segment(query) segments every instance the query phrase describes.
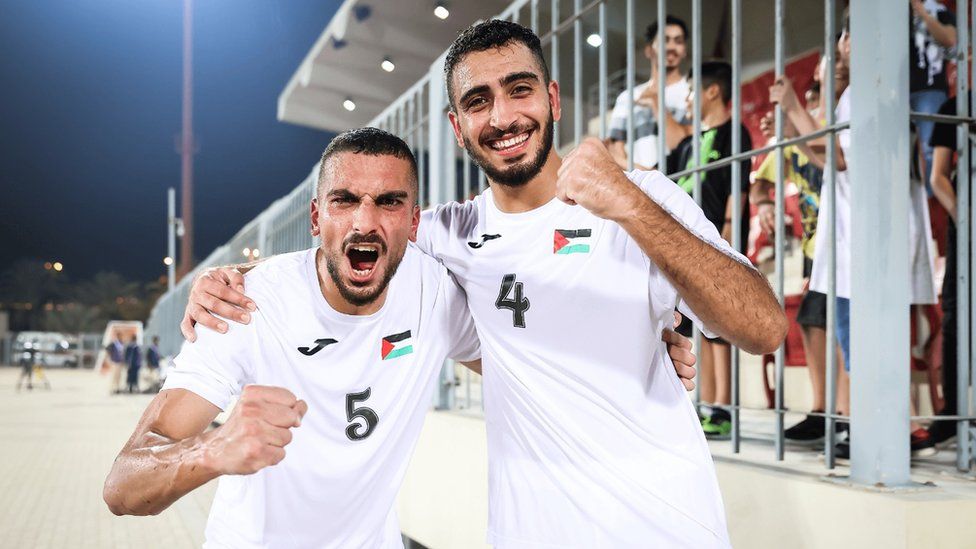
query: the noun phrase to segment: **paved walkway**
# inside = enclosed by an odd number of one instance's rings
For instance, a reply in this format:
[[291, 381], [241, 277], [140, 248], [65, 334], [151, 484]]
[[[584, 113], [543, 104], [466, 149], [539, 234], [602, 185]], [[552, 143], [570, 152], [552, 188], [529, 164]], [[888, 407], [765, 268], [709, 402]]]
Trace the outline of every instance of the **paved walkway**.
[[14, 392], [19, 368], [0, 367], [0, 548], [179, 548], [200, 547], [208, 511], [216, 483], [211, 483], [185, 497], [156, 517], [117, 517], [111, 514], [102, 500], [102, 486], [113, 460], [130, 434], [151, 395], [107, 395], [107, 380], [90, 370], [47, 370], [53, 389]]

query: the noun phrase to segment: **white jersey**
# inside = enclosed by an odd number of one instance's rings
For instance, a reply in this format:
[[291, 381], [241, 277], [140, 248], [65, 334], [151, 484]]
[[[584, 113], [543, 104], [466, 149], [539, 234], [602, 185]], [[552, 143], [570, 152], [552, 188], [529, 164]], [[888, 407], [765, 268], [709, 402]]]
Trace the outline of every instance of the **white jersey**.
[[[665, 276], [618, 224], [598, 218], [582, 207], [568, 205], [556, 199], [530, 212], [511, 214], [497, 210], [490, 188], [470, 202], [441, 205], [422, 215], [418, 245], [443, 262], [463, 286], [482, 342], [484, 395], [489, 457], [489, 543], [500, 548], [575, 547], [686, 547], [698, 549], [729, 546], [724, 511], [711, 457], [696, 413], [661, 340], [662, 329], [671, 327], [678, 295]], [[734, 258], [749, 263], [727, 245], [688, 194], [660, 173], [633, 171], [627, 176], [693, 232]]]
[[[653, 167], [658, 164], [658, 126], [651, 108], [635, 104], [648, 86], [648, 81], [634, 87], [631, 91], [634, 103], [634, 163], [640, 166]], [[688, 79], [683, 78], [665, 87], [665, 108], [678, 123], [684, 123], [687, 115], [687, 100], [690, 90]], [[627, 96], [628, 91], [624, 90], [617, 97], [611, 112], [610, 124], [610, 138], [619, 141], [627, 141], [627, 123], [629, 110]]]
[[447, 356], [470, 361], [479, 357], [477, 337], [462, 292], [445, 268], [410, 245], [390, 285], [382, 310], [367, 316], [342, 315], [330, 307], [321, 293], [315, 265], [315, 249], [281, 255], [265, 261], [246, 275], [247, 292], [259, 308], [247, 326], [228, 321], [230, 332], [224, 336], [201, 327], [196, 343], [185, 344], [163, 389], [189, 389], [224, 410], [246, 384], [281, 386], [309, 404], [301, 426], [295, 429], [283, 462], [248, 476], [221, 476], [207, 525], [205, 548], [402, 548], [401, 533], [393, 505], [432, 397], [433, 382]]
[[[834, 208], [837, 220], [835, 225], [836, 257], [836, 296], [844, 298], [851, 298], [851, 271], [850, 267], [851, 257], [851, 192], [849, 175], [850, 163], [853, 158], [851, 151], [851, 134], [849, 128], [837, 132], [837, 140], [846, 160], [848, 170], [836, 172], [835, 185], [836, 204]], [[822, 234], [814, 248], [814, 260], [811, 271], [810, 289], [824, 294], [828, 293], [829, 259], [829, 248], [825, 229], [832, 221], [829, 193], [824, 188], [821, 193], [818, 227], [825, 228], [817, 233]], [[847, 87], [839, 99], [835, 111], [835, 123], [849, 122], [851, 113], [850, 100], [851, 86]]]

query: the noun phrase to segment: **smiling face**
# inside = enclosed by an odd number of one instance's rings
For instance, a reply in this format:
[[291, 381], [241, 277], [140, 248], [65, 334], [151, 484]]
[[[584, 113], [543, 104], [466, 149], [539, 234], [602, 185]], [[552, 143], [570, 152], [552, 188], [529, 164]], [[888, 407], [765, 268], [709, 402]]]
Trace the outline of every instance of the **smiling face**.
[[[392, 155], [374, 155], [340, 151], [324, 164], [320, 177], [318, 195], [311, 203], [312, 234], [322, 238], [321, 249], [329, 276], [324, 288], [328, 300], [338, 311], [349, 312], [336, 298], [340, 298], [354, 309], [372, 306], [377, 310], [382, 303], [376, 300], [383, 295], [403, 256], [409, 240], [415, 240], [420, 211], [416, 203], [414, 175], [409, 161]], [[362, 314], [373, 311], [356, 311]]]
[[473, 161], [482, 169], [493, 183], [520, 187], [538, 175], [552, 151], [554, 124], [561, 117], [558, 84], [551, 80], [547, 85], [542, 70], [529, 48], [518, 42], [510, 42], [502, 46], [466, 54], [455, 67], [452, 79], [452, 111], [448, 114], [459, 146], [464, 147]]
[[[687, 54], [686, 36], [681, 26], [673, 24], [665, 25], [664, 37], [665, 41], [665, 65], [668, 71], [679, 69], [681, 62], [686, 58]], [[658, 39], [656, 36], [651, 43], [646, 45], [644, 53], [646, 58], [656, 67], [657, 61], [657, 47]]]

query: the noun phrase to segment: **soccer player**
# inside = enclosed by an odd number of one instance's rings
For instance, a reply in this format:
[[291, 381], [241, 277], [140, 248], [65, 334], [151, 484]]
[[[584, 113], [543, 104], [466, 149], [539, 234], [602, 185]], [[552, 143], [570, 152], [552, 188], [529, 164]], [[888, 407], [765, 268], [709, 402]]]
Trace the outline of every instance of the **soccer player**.
[[[473, 361], [479, 358], [478, 338], [461, 289], [442, 265], [407, 243], [415, 238], [420, 212], [417, 202], [417, 170], [413, 154], [401, 139], [376, 129], [349, 131], [335, 138], [322, 156], [317, 198], [310, 203], [313, 232], [322, 236], [322, 246], [269, 259], [247, 275], [247, 290], [257, 306], [247, 325], [235, 325], [225, 337], [204, 328], [196, 342], [184, 346], [160, 394], [151, 402], [105, 482], [104, 499], [115, 514], [157, 514], [182, 496], [214, 478], [221, 477], [206, 529], [207, 547], [402, 547], [401, 534], [393, 504], [432, 397], [433, 382], [446, 358]], [[236, 394], [241, 397], [227, 421], [216, 430], [204, 431]]]
[[[785, 338], [788, 322], [764, 278], [727, 245], [688, 195], [659, 172], [622, 172], [599, 140], [587, 139], [564, 160], [552, 148], [553, 125], [560, 117], [559, 84], [550, 79], [537, 35], [516, 23], [493, 20], [463, 30], [446, 56], [445, 73], [451, 108], [449, 115], [458, 143], [487, 174], [490, 188], [470, 202], [440, 205], [422, 216], [417, 245], [441, 261], [463, 285], [481, 342], [489, 457], [489, 543], [499, 548], [560, 547], [728, 547], [729, 539], [713, 465], [692, 404], [671, 372], [665, 344], [657, 336], [670, 323], [675, 306], [728, 341], [752, 353], [770, 352]], [[193, 320], [216, 325], [204, 308], [243, 306], [248, 299], [236, 290], [206, 280], [193, 290], [183, 328]], [[229, 271], [219, 276], [237, 286]]]

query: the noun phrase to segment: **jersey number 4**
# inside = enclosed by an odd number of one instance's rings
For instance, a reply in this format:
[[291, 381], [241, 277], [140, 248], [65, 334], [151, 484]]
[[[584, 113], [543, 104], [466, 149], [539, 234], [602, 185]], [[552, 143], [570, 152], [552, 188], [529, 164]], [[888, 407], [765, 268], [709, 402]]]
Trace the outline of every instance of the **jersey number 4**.
[[367, 388], [366, 390], [358, 393], [350, 393], [346, 395], [346, 410], [347, 420], [351, 423], [345, 428], [345, 433], [348, 438], [353, 441], [357, 441], [367, 438], [373, 431], [378, 423], [379, 419], [377, 413], [372, 409], [368, 407], [356, 407], [357, 403], [367, 400], [370, 396], [371, 392], [371, 388]]
[[[530, 303], [529, 299], [523, 296], [523, 284], [520, 282], [516, 282], [516, 274], [508, 274], [503, 277], [498, 297], [495, 303], [497, 309], [510, 309], [513, 313], [513, 323], [514, 327], [525, 328], [525, 313], [530, 307]], [[513, 294], [510, 299], [510, 294]]]

